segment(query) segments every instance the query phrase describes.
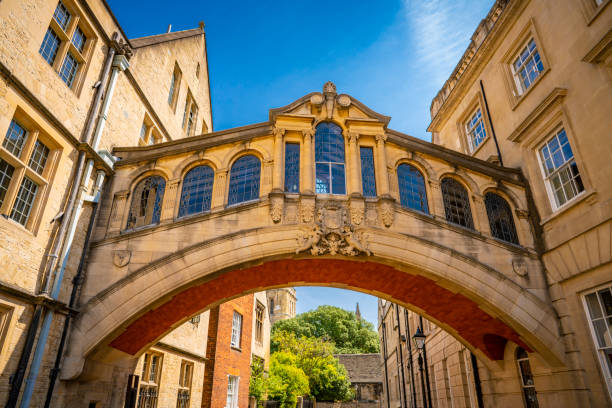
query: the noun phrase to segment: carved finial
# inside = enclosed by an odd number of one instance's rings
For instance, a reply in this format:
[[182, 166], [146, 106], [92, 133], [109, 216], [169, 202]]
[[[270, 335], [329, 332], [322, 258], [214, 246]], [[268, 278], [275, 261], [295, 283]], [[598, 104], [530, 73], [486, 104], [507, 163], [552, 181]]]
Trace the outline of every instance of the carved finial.
[[323, 93], [326, 94], [331, 94], [335, 95], [336, 93], [336, 87], [334, 83], [330, 81], [329, 81], [325, 83], [323, 87]]

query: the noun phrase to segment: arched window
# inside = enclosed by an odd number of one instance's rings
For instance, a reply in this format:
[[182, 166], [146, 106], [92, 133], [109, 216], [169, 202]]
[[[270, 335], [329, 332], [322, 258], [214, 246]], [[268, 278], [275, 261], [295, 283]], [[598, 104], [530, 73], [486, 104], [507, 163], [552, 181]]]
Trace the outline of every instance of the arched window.
[[179, 213], [179, 217], [210, 211], [214, 177], [214, 173], [211, 167], [207, 166], [197, 166], [189, 171], [184, 177], [180, 201]]
[[468, 195], [466, 189], [457, 181], [451, 178], [446, 178], [441, 181], [441, 187], [446, 217], [447, 221], [463, 226], [467, 228], [474, 229]]
[[163, 177], [159, 176], [150, 176], [139, 182], [132, 194], [132, 198], [127, 226], [128, 229], [150, 225], [158, 224], [160, 220], [162, 203], [165, 189], [165, 181]]
[[342, 135], [342, 131], [340, 127], [330, 122], [324, 122], [317, 125], [315, 136], [316, 187], [316, 193], [339, 194], [346, 194], [345, 177], [345, 162], [344, 139]]
[[518, 244], [518, 239], [514, 222], [510, 206], [503, 198], [496, 194], [492, 193], [487, 193], [485, 196], [485, 204], [491, 231], [493, 237], [515, 244]]
[[260, 176], [261, 164], [259, 159], [251, 154], [240, 158], [231, 166], [230, 177], [228, 201], [228, 205], [232, 205], [253, 200], [258, 199], [259, 195]]
[[523, 348], [519, 347], [516, 352], [516, 358], [518, 366], [521, 385], [523, 392], [526, 408], [538, 408], [539, 406], [532, 373], [529, 360], [527, 353]]
[[428, 214], [428, 205], [424, 178], [420, 171], [413, 166], [408, 164], [401, 164], [398, 166], [397, 173], [401, 207], [408, 208], [423, 212]]

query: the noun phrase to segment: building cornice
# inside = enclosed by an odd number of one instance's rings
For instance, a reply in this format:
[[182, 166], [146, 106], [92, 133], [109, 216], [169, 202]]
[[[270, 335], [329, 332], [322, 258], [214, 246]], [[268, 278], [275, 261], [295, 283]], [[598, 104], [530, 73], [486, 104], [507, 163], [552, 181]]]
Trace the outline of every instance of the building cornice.
[[581, 59], [585, 62], [597, 64], [598, 63], [604, 63], [609, 57], [612, 52], [612, 29], [610, 29], [596, 45]]
[[433, 100], [430, 108], [432, 119], [427, 129], [430, 132], [437, 132], [445, 122], [449, 113], [461, 99], [461, 97], [474, 80], [482, 71], [498, 46], [499, 42], [504, 39], [504, 35], [526, 6], [530, 0], [498, 0], [488, 14], [501, 5], [497, 3], [505, 3], [496, 21], [491, 21], [492, 25], [479, 46], [475, 45], [474, 38], [478, 35], [478, 30], [488, 28], [481, 23], [472, 38], [472, 42], [449, 78]]

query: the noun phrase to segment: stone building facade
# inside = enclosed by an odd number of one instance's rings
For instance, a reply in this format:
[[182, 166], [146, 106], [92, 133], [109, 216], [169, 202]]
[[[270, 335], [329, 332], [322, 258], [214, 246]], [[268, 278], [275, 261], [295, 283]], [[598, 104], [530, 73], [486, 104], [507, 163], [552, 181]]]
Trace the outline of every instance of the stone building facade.
[[[79, 289], [86, 263], [82, 252], [90, 237], [88, 227], [96, 214], [98, 200], [113, 173], [112, 148], [117, 145], [127, 146], [150, 145], [212, 130], [204, 25], [191, 30], [129, 40], [104, 0], [52, 0], [46, 1], [10, 0], [0, 3], [0, 19], [3, 33], [0, 42], [0, 258], [0, 404], [8, 406], [25, 405], [43, 407], [49, 394], [51, 372], [54, 376], [54, 397], [75, 391], [61, 385], [56, 378], [62, 363], [60, 352], [68, 342], [69, 322], [79, 305]], [[193, 363], [196, 375], [203, 372], [203, 352], [180, 350], [179, 338], [170, 336], [167, 342], [155, 346], [166, 354], [164, 375], [183, 358]], [[191, 341], [198, 342], [202, 334], [188, 324], [178, 330]], [[112, 390], [99, 389], [82, 398], [95, 403], [105, 399]], [[175, 99], [169, 101], [170, 86]]]
[[[560, 390], [575, 389], [571, 406], [612, 406], [611, 326], [601, 324], [612, 311], [610, 234], [612, 213], [610, 130], [612, 126], [608, 109], [612, 104], [612, 9], [607, 1], [510, 1], [498, 0], [473, 34], [471, 43], [449, 78], [432, 102], [430, 131], [434, 143], [470, 156], [520, 169], [529, 184], [532, 203], [527, 213], [536, 220], [532, 227], [550, 298], [560, 322], [560, 333], [566, 348], [568, 373], [552, 381], [538, 357], [517, 346], [506, 351], [512, 363], [503, 367], [505, 382], [492, 382], [490, 368], [478, 361], [479, 384], [475, 383], [471, 352], [447, 332], [425, 319], [424, 326], [433, 406], [479, 407], [478, 392], [483, 395], [484, 406], [557, 406], [570, 403], [560, 397]], [[410, 406], [409, 355], [403, 336], [409, 341], [419, 323], [417, 314], [383, 301], [379, 307], [381, 339], [386, 336], [389, 401], [387, 406]], [[422, 404], [419, 374], [415, 368], [416, 404]], [[524, 273], [522, 266], [515, 264], [516, 274]], [[401, 367], [407, 372], [402, 386]], [[571, 381], [568, 376], [573, 371], [578, 374]], [[396, 355], [403, 348], [404, 360]], [[396, 310], [402, 318], [396, 323]], [[414, 348], [412, 362], [417, 362]], [[528, 365], [532, 373], [524, 374]], [[485, 200], [487, 191], [480, 191]], [[404, 321], [411, 327], [407, 332]]]
[[343, 403], [342, 406], [351, 406], [367, 408], [382, 408], [382, 393], [383, 389], [382, 372], [380, 368], [381, 357], [380, 354], [373, 353], [371, 354], [343, 354], [335, 355], [348, 372], [349, 379], [355, 391], [354, 403]]
[[278, 321], [292, 318], [296, 316], [296, 306], [297, 300], [295, 288], [281, 288], [277, 289], [270, 289], [266, 291], [270, 316], [270, 321], [272, 325]]

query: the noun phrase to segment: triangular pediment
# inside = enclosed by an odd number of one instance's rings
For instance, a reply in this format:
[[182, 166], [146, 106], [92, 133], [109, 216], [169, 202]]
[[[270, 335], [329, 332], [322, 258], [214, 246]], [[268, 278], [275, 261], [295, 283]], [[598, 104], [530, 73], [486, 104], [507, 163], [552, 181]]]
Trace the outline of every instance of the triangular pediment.
[[274, 124], [279, 116], [311, 118], [316, 121], [323, 120], [337, 120], [344, 121], [348, 119], [362, 120], [380, 123], [385, 128], [391, 119], [391, 117], [380, 114], [369, 108], [358, 100], [347, 94], [337, 94], [335, 85], [328, 81], [323, 87], [323, 92], [313, 92], [302, 97], [288, 105], [270, 110], [269, 115], [270, 121]]

